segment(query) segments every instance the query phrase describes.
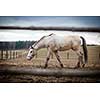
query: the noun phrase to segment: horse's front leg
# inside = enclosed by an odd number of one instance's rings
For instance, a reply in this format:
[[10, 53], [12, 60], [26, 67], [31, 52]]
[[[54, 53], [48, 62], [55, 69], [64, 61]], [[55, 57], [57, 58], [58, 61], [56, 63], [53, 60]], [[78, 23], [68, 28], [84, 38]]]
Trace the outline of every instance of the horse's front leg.
[[45, 67], [44, 67], [45, 69], [48, 65], [48, 62], [50, 58], [51, 51], [52, 50], [48, 49], [47, 55], [45, 63]]
[[58, 53], [58, 51], [56, 51], [54, 52], [57, 59], [59, 63], [62, 68], [64, 67], [60, 59], [60, 57]]

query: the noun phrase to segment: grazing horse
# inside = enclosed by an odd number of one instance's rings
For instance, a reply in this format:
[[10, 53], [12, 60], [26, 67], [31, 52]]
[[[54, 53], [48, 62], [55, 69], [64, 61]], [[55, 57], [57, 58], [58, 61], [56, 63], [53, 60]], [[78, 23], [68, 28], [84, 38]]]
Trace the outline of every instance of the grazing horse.
[[[57, 59], [60, 64], [61, 67], [63, 67], [63, 65], [60, 59], [60, 57], [58, 51], [63, 51], [72, 49], [72, 50], [76, 52], [78, 56], [78, 60], [77, 67], [85, 67], [83, 66], [87, 63], [88, 59], [87, 48], [85, 39], [81, 36], [73, 35], [60, 36], [56, 34], [52, 34], [54, 33], [51, 34], [46, 36], [44, 36], [30, 47], [29, 50], [27, 57], [28, 60], [30, 60], [37, 54], [37, 50], [41, 49], [42, 48], [47, 48], [48, 52], [47, 53], [47, 57], [45, 63], [45, 69], [48, 65], [48, 62], [52, 53], [54, 53]], [[81, 39], [83, 43], [84, 60], [84, 63], [83, 60], [83, 54], [80, 49], [81, 47]]]

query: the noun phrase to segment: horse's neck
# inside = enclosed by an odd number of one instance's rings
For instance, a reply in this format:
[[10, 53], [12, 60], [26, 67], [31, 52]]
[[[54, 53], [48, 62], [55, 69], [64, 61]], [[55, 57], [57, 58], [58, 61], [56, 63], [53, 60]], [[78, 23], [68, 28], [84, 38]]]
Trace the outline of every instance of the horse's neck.
[[45, 44], [44, 39], [42, 40], [36, 44], [34, 48], [37, 50], [42, 49], [40, 48], [45, 48]]

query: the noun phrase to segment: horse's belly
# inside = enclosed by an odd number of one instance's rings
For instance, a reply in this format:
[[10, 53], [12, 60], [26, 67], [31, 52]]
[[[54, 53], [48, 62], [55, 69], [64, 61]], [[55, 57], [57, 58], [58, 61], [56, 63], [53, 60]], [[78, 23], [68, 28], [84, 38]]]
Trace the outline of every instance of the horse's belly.
[[63, 46], [65, 47], [61, 47], [60, 46], [59, 51], [63, 51], [71, 49], [71, 46]]

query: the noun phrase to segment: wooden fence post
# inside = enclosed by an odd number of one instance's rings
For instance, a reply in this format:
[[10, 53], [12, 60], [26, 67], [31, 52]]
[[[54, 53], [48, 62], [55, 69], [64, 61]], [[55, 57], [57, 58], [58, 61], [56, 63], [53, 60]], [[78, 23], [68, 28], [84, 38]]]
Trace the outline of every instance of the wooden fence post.
[[69, 52], [67, 52], [67, 59], [69, 59]]
[[16, 52], [14, 50], [14, 60], [16, 57]]
[[16, 52], [16, 59], [17, 57], [17, 50]]
[[13, 60], [15, 57], [15, 51], [13, 51]]
[[10, 59], [12, 59], [12, 51], [10, 49]]
[[6, 50], [6, 59], [8, 59], [8, 50]]
[[1, 49], [0, 51], [0, 61], [1, 59]]
[[3, 50], [1, 50], [1, 60], [3, 60]]

